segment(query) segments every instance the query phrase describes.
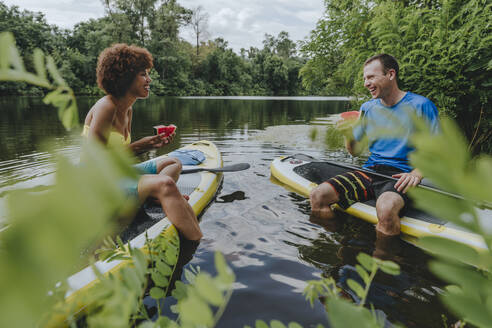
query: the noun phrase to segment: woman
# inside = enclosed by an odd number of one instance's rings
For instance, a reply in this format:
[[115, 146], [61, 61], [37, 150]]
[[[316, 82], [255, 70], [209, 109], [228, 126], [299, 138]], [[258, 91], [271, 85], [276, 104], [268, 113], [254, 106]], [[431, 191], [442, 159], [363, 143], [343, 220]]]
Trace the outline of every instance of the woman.
[[[160, 148], [171, 141], [172, 137], [162, 137], [164, 135], [148, 136], [132, 143], [130, 134], [132, 117], [132, 106], [138, 98], [148, 98], [150, 90], [150, 81], [149, 71], [153, 66], [153, 58], [147, 50], [139, 47], [122, 44], [116, 44], [111, 47], [107, 48], [100, 54], [96, 71], [98, 85], [106, 94], [90, 110], [85, 119], [83, 135], [100, 141], [104, 144], [110, 146], [116, 144], [126, 145], [136, 154], [153, 149]], [[149, 197], [154, 197], [159, 201], [168, 218], [177, 229], [189, 240], [199, 240], [202, 236], [196, 216], [191, 207], [179, 191], [176, 184], [181, 171], [181, 164], [178, 159], [171, 158], [149, 161], [135, 166], [143, 173], [137, 182], [125, 188], [129, 194], [133, 195], [142, 203]]]

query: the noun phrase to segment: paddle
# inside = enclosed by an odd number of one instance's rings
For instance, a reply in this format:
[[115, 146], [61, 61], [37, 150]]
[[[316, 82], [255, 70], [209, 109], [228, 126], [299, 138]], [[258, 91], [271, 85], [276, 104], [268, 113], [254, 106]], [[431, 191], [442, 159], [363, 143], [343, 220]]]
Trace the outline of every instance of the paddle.
[[[380, 177], [396, 181], [400, 179], [385, 174], [366, 169], [353, 165], [340, 163], [331, 161], [325, 161], [331, 165], [332, 165], [353, 170], [357, 170], [371, 175]], [[452, 197], [463, 200], [466, 199], [462, 196], [441, 190], [434, 187], [429, 186], [421, 184], [417, 185], [417, 187], [424, 189], [442, 194], [447, 196]], [[492, 209], [492, 204], [488, 202], [480, 201], [475, 201], [476, 205], [480, 207], [484, 207]]]
[[186, 169], [182, 170], [181, 174], [195, 173], [196, 172], [207, 171], [216, 173], [221, 172], [233, 172], [245, 170], [249, 168], [251, 164], [245, 163], [238, 163], [236, 164], [230, 165], [222, 167], [212, 168], [198, 167], [200, 168]]

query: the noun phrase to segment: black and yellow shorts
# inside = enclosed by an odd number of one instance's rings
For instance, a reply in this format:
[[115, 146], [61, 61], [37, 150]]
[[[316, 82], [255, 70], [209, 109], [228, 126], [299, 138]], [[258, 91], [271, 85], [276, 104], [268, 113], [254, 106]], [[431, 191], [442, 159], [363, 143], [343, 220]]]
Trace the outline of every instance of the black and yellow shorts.
[[[368, 176], [370, 175], [357, 170], [355, 171], [346, 172], [335, 176], [325, 182], [328, 183], [334, 188], [338, 195], [339, 200], [337, 204], [342, 208], [346, 209], [356, 202], [364, 202], [372, 199], [376, 199], [383, 193], [389, 191], [397, 193], [404, 199], [406, 209], [409, 202], [408, 196], [398, 191], [394, 187], [396, 181], [376, 176]], [[391, 167], [385, 167], [385, 169], [378, 168], [376, 171], [389, 175], [400, 173], [403, 172]]]

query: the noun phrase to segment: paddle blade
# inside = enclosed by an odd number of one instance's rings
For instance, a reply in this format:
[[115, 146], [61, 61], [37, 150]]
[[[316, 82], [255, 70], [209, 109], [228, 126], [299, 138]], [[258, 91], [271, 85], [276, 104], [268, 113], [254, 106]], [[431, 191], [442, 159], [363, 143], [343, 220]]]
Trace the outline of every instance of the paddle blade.
[[214, 168], [205, 168], [201, 167], [197, 168], [189, 169], [182, 170], [181, 174], [185, 174], [199, 172], [203, 171], [216, 172], [233, 172], [245, 170], [249, 168], [251, 164], [245, 163], [236, 163], [238, 164], [234, 164], [222, 167]]
[[238, 163], [236, 164], [225, 166], [221, 168], [217, 168], [217, 170], [214, 169], [215, 172], [232, 172], [245, 170], [250, 168], [250, 164], [248, 163]]

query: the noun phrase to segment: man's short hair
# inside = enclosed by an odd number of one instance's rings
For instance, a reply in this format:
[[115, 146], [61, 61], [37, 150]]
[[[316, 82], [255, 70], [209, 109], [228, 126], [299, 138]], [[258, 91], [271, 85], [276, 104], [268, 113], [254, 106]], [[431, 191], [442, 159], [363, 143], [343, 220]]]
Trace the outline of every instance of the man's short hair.
[[364, 64], [364, 66], [365, 66], [372, 62], [376, 60], [380, 61], [383, 67], [383, 71], [386, 75], [389, 69], [394, 69], [396, 73], [396, 77], [398, 77], [399, 70], [399, 66], [397, 61], [396, 58], [388, 54], [379, 54], [371, 57], [366, 60]]
[[153, 67], [153, 58], [148, 50], [133, 45], [121, 44], [115, 44], [110, 47], [103, 50], [99, 56], [96, 71], [98, 86], [108, 94], [119, 98], [125, 95], [139, 72]]

